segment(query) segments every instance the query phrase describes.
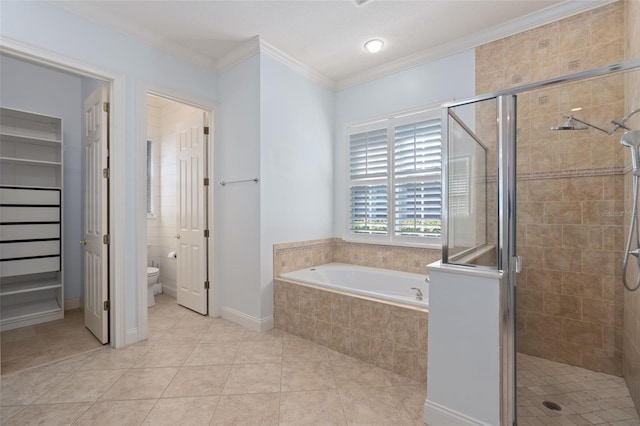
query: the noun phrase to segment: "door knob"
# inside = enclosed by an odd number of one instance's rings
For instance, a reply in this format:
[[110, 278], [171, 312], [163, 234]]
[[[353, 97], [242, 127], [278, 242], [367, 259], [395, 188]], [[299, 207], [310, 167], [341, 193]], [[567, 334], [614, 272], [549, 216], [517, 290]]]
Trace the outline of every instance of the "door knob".
[[176, 239], [180, 239], [180, 234], [176, 234], [175, 237]]
[[80, 243], [81, 245], [85, 245], [86, 247], [87, 243], [87, 240], [81, 240]]

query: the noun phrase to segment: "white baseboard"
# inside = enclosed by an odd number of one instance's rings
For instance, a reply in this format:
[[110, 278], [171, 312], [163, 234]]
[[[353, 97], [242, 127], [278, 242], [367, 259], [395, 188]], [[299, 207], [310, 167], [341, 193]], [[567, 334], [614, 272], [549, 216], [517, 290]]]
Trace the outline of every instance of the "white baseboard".
[[81, 302], [81, 298], [77, 298], [65, 299], [64, 304], [64, 309], [65, 311], [70, 310], [77, 309], [82, 307]]
[[125, 336], [125, 346], [131, 344], [136, 343], [139, 341], [138, 336], [138, 330], [137, 328], [127, 329]]
[[273, 316], [262, 319], [253, 317], [231, 308], [227, 307], [221, 307], [221, 317], [257, 332], [261, 332], [269, 330], [274, 327], [274, 323]]
[[163, 285], [162, 291], [163, 289], [163, 293], [174, 298], [177, 298], [177, 293], [176, 289], [164, 286]]
[[493, 426], [469, 417], [460, 413], [428, 400], [426, 400], [424, 406], [424, 422], [429, 426], [438, 426], [442, 425], [453, 426]]

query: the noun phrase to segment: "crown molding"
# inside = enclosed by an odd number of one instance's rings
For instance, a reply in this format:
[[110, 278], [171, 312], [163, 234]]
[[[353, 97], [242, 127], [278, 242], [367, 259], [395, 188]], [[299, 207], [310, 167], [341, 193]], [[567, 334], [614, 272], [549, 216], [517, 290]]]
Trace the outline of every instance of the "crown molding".
[[471, 49], [484, 44], [557, 21], [575, 15], [613, 3], [619, 0], [567, 0], [562, 3], [549, 7], [521, 18], [516, 19], [475, 34], [413, 54], [337, 81], [334, 88], [339, 91], [402, 71]]
[[264, 40], [260, 38], [260, 52], [267, 54], [272, 58], [285, 65], [293, 69], [293, 70], [326, 88], [333, 91], [335, 90], [335, 81], [332, 79], [306, 65], [285, 53]]
[[91, 5], [91, 2], [56, 0], [48, 0], [51, 4], [70, 13], [103, 25], [110, 29], [143, 42], [191, 63], [216, 72], [216, 64], [214, 60], [167, 39], [154, 32], [133, 24], [118, 16], [101, 10], [99, 11]]
[[298, 60], [285, 53], [263, 39], [259, 36], [255, 36], [237, 48], [218, 60], [217, 67], [217, 71], [221, 73], [246, 60], [258, 53], [267, 54], [273, 59], [289, 67], [298, 73], [308, 78], [326, 88], [333, 91], [335, 88], [335, 81], [309, 67]]
[[224, 72], [238, 64], [248, 59], [256, 54], [260, 53], [260, 36], [256, 36], [241, 44], [240, 46], [218, 59], [216, 70], [220, 73]]
[[88, 2], [71, 2], [63, 0], [49, 0], [52, 4], [71, 13], [104, 25], [109, 28], [139, 40], [189, 62], [217, 72], [223, 72], [258, 53], [264, 53], [324, 87], [334, 91], [339, 91], [462, 52], [487, 43], [613, 3], [619, 0], [567, 0], [561, 3], [469, 36], [381, 65], [336, 81], [322, 74], [256, 36], [216, 61], [174, 42], [168, 40], [156, 33], [132, 24], [116, 15], [97, 10]]

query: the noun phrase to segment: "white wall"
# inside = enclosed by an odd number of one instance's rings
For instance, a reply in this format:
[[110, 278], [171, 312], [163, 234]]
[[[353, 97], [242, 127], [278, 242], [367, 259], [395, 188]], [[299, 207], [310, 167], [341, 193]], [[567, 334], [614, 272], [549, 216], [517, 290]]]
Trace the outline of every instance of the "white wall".
[[137, 106], [145, 102], [143, 91], [138, 90], [141, 85], [152, 84], [180, 93], [214, 102], [218, 97], [218, 78], [216, 73], [183, 60], [149, 45], [108, 28], [77, 16], [47, 2], [3, 2], [0, 18], [0, 29], [2, 36], [109, 71], [124, 74], [126, 81], [125, 104], [114, 106], [124, 109], [127, 118], [124, 130], [126, 141], [114, 141], [125, 149], [125, 174], [123, 178], [126, 186], [114, 190], [124, 192], [124, 210], [131, 213], [125, 218], [114, 218], [125, 222], [125, 233], [115, 237], [123, 239], [124, 253], [117, 253], [116, 261], [124, 268], [126, 315], [126, 330], [137, 329], [138, 283], [139, 265], [146, 263], [146, 259], [138, 259], [137, 241], [138, 227], [144, 227], [146, 222], [140, 222], [137, 212], [140, 198], [145, 196], [135, 184], [143, 174], [145, 159], [139, 157], [141, 151], [136, 139], [139, 134], [144, 135], [144, 130], [137, 127], [142, 120], [137, 115]]
[[82, 183], [83, 179], [82, 166], [82, 110], [81, 77], [57, 71], [0, 54], [0, 105], [7, 107], [63, 118], [64, 164], [63, 171], [64, 179], [63, 183], [64, 229], [63, 243], [64, 253], [63, 263], [64, 279], [64, 299], [81, 299], [83, 277], [82, 252], [79, 241], [83, 239], [83, 224], [82, 217], [83, 200]]
[[251, 321], [260, 319], [260, 187], [261, 183], [242, 183], [221, 187], [217, 182], [250, 179], [260, 176], [260, 65], [259, 54], [254, 56], [220, 74], [220, 113], [216, 120], [216, 132], [214, 158], [214, 243], [215, 271], [214, 293], [215, 303], [223, 316], [229, 317], [235, 313], [241, 313]]
[[346, 129], [348, 125], [399, 112], [424, 106], [438, 104], [455, 99], [467, 98], [475, 95], [475, 50], [470, 50], [422, 65], [344, 90], [337, 93], [335, 103], [334, 166], [335, 179], [334, 190], [334, 233], [338, 236], [342, 236], [345, 230], [346, 206], [345, 158], [346, 154]]
[[264, 53], [259, 53], [225, 72], [220, 76], [221, 111], [219, 116], [215, 160], [215, 182], [260, 178], [258, 185], [251, 182], [215, 187], [215, 230], [216, 286], [222, 315], [256, 328], [269, 327], [273, 312], [273, 244], [278, 243], [331, 237], [333, 212], [333, 167], [332, 163], [333, 93]]
[[260, 68], [261, 172], [261, 242], [261, 318], [271, 317], [273, 313], [273, 244], [333, 237], [333, 143], [332, 139], [333, 119], [333, 93], [281, 63], [276, 61], [266, 54], [261, 54]]

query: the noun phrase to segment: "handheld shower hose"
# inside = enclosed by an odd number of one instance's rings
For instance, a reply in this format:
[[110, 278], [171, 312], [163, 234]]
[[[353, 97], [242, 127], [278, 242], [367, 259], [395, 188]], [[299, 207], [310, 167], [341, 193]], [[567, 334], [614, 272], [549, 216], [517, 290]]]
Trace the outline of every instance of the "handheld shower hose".
[[[633, 196], [632, 207], [632, 214], [623, 262], [622, 278], [624, 287], [630, 291], [637, 291], [640, 287], [640, 237], [638, 209], [638, 197], [640, 173], [640, 169], [639, 154], [638, 150], [640, 145], [640, 130], [632, 130], [624, 133], [621, 138], [620, 143], [624, 146], [631, 148], [632, 160]], [[626, 274], [630, 256], [635, 256], [638, 269], [635, 282], [636, 283], [632, 285], [628, 283]], [[631, 251], [631, 244], [635, 232], [636, 248]]]

